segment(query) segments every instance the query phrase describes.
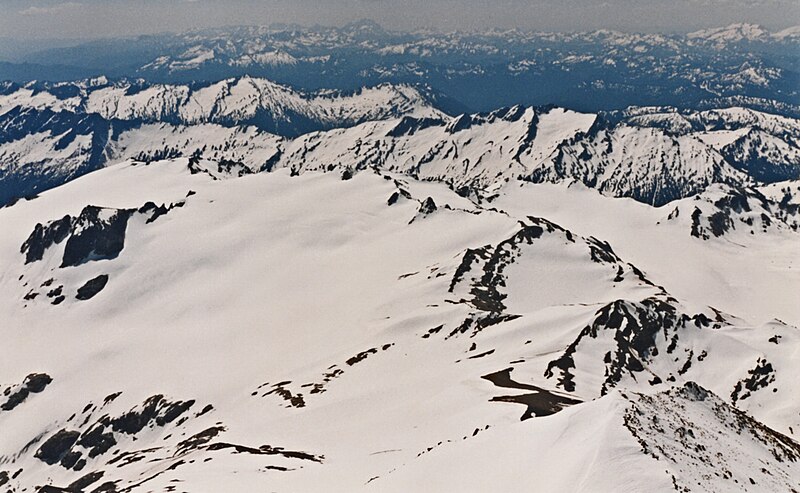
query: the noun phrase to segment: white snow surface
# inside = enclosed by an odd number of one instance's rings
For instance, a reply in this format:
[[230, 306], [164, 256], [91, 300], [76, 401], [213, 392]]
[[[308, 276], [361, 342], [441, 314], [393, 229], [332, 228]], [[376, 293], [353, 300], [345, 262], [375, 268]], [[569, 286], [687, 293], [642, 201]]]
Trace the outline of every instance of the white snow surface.
[[[464, 199], [442, 183], [395, 174], [393, 165], [349, 174], [313, 160], [297, 177], [289, 168], [239, 177], [190, 172], [214, 163], [180, 158], [148, 163], [125, 160], [0, 211], [0, 335], [7, 349], [0, 360], [0, 407], [25, 384], [27, 374], [46, 373], [53, 381], [0, 415], [0, 476], [14, 492], [46, 485], [65, 487], [96, 472], [91, 488], [112, 482], [118, 491], [314, 491], [670, 491], [684, 486], [696, 491], [792, 491], [800, 477], [800, 387], [797, 232], [777, 229], [766, 234], [704, 241], [690, 235], [686, 223], [665, 219], [672, 207], [656, 208], [628, 199], [613, 199], [579, 185], [509, 182], [491, 202]], [[106, 228], [127, 213], [123, 249], [109, 259], [96, 242], [87, 261], [61, 268], [78, 235], [91, 233], [91, 205], [100, 207], [98, 219]], [[41, 226], [66, 216], [82, 218], [80, 225], [27, 264], [24, 243]], [[541, 150], [593, 121], [577, 114], [566, 120], [541, 118]], [[233, 130], [247, 161], [266, 162], [274, 148], [244, 145], [257, 131]], [[51, 466], [44, 461], [57, 435], [79, 441], [67, 449], [85, 461], [78, 472], [63, 449]], [[204, 127], [174, 138], [215, 146], [216, 128]], [[108, 275], [108, 284], [89, 300], [76, 299], [79, 288], [100, 275]], [[103, 432], [113, 437], [114, 445], [90, 457], [91, 441]], [[144, 149], [161, 130], [155, 125], [127, 145]], [[474, 121], [474, 140], [497, 140], [496, 131]], [[461, 154], [477, 159], [455, 133], [451, 138]], [[369, 124], [375, 134], [391, 130], [398, 122]], [[156, 218], [144, 204], [173, 206]], [[160, 395], [156, 412], [148, 416], [147, 398]], [[305, 145], [312, 148], [324, 135], [308, 136]], [[419, 129], [420, 140], [440, 128]], [[552, 366], [569, 355], [573, 366]], [[537, 416], [520, 421], [525, 409]], [[526, 125], [525, 118], [503, 125]]]

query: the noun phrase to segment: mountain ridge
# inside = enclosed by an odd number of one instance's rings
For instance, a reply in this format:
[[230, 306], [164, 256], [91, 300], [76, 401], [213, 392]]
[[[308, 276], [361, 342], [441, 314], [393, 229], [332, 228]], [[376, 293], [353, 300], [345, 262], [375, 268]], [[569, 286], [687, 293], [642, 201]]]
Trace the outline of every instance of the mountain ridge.
[[[82, 77], [73, 69], [56, 65], [84, 66], [84, 78], [104, 73], [114, 78], [145, 79], [152, 83], [187, 84], [196, 81], [211, 82], [250, 75], [309, 90], [331, 87], [348, 91], [385, 82], [424, 85], [464, 105], [464, 112], [479, 112], [516, 104], [537, 106], [551, 103], [588, 112], [619, 110], [631, 105], [670, 104], [693, 109], [709, 99], [739, 97], [777, 101], [776, 108], [798, 106], [797, 80], [800, 69], [793, 54], [799, 39], [791, 28], [750, 42], [744, 35], [710, 41], [681, 34], [629, 33], [606, 30], [579, 33], [545, 33], [514, 30], [475, 32], [391, 32], [369, 23], [367, 30], [357, 24], [347, 27], [255, 26], [212, 29], [179, 34], [150, 35], [134, 39], [112, 39], [74, 47], [27, 55], [28, 77], [24, 66], [6, 66], [6, 77], [23, 83], [35, 78], [46, 80], [66, 80]], [[735, 25], [717, 33], [736, 33], [745, 28]], [[54, 65], [49, 75], [46, 64]]]
[[[302, 93], [259, 79], [244, 78], [195, 87], [116, 83], [101, 78], [74, 84], [22, 87], [8, 86], [0, 98], [0, 126], [6, 135], [0, 143], [0, 163], [5, 164], [5, 202], [120, 160], [134, 158], [147, 161], [180, 156], [237, 162], [254, 171], [285, 167], [295, 170], [338, 168], [356, 170], [376, 166], [463, 187], [490, 190], [503, 182], [520, 179], [546, 183], [575, 179], [612, 196], [630, 197], [657, 206], [700, 192], [716, 182], [745, 188], [759, 182], [777, 182], [800, 177], [800, 126], [796, 119], [740, 108], [682, 112], [672, 108], [629, 108], [625, 113], [587, 114], [555, 107], [509, 107], [491, 112], [451, 117], [437, 107], [437, 100], [409, 86], [382, 85], [347, 95], [337, 92]], [[285, 136], [273, 135], [276, 127]]]

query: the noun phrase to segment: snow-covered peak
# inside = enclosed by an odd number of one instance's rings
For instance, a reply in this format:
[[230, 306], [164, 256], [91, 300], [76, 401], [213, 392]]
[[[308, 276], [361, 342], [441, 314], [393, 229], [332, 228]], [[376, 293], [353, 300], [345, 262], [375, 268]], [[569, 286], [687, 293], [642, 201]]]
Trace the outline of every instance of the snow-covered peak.
[[784, 29], [773, 34], [773, 38], [782, 41], [796, 41], [800, 40], [800, 25]]
[[744, 41], [762, 41], [767, 40], [771, 36], [770, 32], [757, 24], [745, 23], [736, 23], [725, 27], [706, 29], [694, 32], [686, 35], [690, 39], [702, 40], [718, 44], [733, 43]]
[[313, 130], [353, 125], [365, 121], [400, 117], [406, 115], [424, 118], [438, 118], [445, 115], [434, 106], [431, 98], [412, 85], [394, 85], [386, 83], [352, 92], [322, 91], [315, 93], [302, 93], [288, 86], [281, 85], [267, 79], [245, 76], [198, 86], [158, 84], [122, 81], [110, 85], [107, 80], [75, 83], [73, 94], [66, 90], [70, 85], [58, 85], [58, 92], [46, 86], [42, 89], [21, 88], [0, 96], [0, 114], [19, 108], [46, 109], [98, 115], [108, 120], [120, 120], [150, 123], [163, 122], [190, 124], [214, 122], [230, 125], [252, 123], [275, 133], [295, 135]]

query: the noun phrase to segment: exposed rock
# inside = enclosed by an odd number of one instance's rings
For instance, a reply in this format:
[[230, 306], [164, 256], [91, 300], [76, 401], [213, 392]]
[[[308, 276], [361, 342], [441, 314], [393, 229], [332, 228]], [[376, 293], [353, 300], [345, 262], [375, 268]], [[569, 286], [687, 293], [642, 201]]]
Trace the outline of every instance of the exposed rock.
[[35, 393], [40, 393], [52, 382], [52, 378], [48, 375], [43, 373], [34, 373], [36, 374], [31, 374], [26, 377], [24, 384], [30, 392]]
[[221, 426], [214, 426], [192, 436], [177, 444], [177, 450], [182, 453], [183, 452], [196, 449], [210, 442], [210, 441], [221, 433], [225, 431], [225, 428]]
[[37, 451], [34, 456], [49, 465], [54, 465], [64, 458], [79, 438], [80, 433], [76, 431], [70, 431], [62, 429], [45, 441]]
[[103, 454], [112, 448], [117, 442], [112, 433], [106, 431], [104, 424], [98, 423], [82, 435], [78, 441], [77, 444], [89, 450], [89, 457], [92, 458]]
[[76, 299], [81, 300], [88, 300], [92, 298], [97, 294], [104, 289], [109, 279], [108, 275], [103, 274], [88, 281], [81, 287], [77, 291]]
[[67, 487], [68, 490], [77, 492], [84, 491], [87, 487], [96, 482], [103, 477], [104, 473], [103, 471], [94, 471], [96, 472], [89, 473], [78, 479], [72, 483]]
[[437, 206], [432, 197], [427, 197], [421, 204], [419, 210], [419, 214], [426, 215], [431, 214], [437, 210]]
[[110, 424], [115, 431], [131, 435], [138, 433], [146, 426], [152, 422], [161, 426], [172, 421], [179, 416], [194, 404], [194, 401], [180, 402], [171, 402], [166, 400], [163, 395], [156, 395], [147, 399], [140, 409], [134, 409], [110, 421]]
[[73, 223], [72, 233], [67, 241], [61, 267], [76, 266], [93, 260], [110, 259], [116, 258], [124, 247], [125, 234], [128, 221], [134, 210], [122, 209], [109, 209], [92, 206], [87, 206]]
[[661, 333], [664, 339], [672, 342], [666, 349], [667, 354], [673, 352], [677, 343], [679, 332], [692, 322], [698, 327], [712, 326], [711, 320], [701, 314], [691, 317], [682, 313], [668, 300], [651, 297], [638, 302], [618, 300], [605, 306], [596, 312], [594, 320], [582, 330], [577, 338], [560, 357], [550, 362], [544, 374], [547, 379], [559, 374], [558, 386], [570, 392], [575, 390], [574, 374], [575, 362], [573, 357], [585, 338], [597, 339], [601, 331], [614, 330], [613, 345], [604, 355], [605, 378], [599, 393], [604, 395], [621, 380], [624, 374], [632, 374], [645, 371], [645, 364], [660, 353], [655, 338]]
[[48, 375], [43, 373], [35, 373], [27, 376], [21, 386], [15, 392], [9, 392], [6, 402], [0, 405], [0, 409], [7, 411], [12, 410], [26, 400], [31, 393], [40, 393], [52, 382], [52, 378]]
[[749, 371], [747, 377], [737, 383], [731, 395], [731, 400], [734, 405], [740, 400], [744, 400], [751, 396], [752, 393], [768, 386], [775, 381], [775, 372], [773, 366], [766, 359], [760, 358], [757, 363], [756, 367]]
[[[624, 425], [641, 446], [642, 452], [657, 460], [671, 473], [676, 491], [744, 491], [743, 485], [761, 484], [765, 491], [797, 491], [797, 478], [791, 474], [791, 470], [774, 467], [779, 464], [796, 463], [800, 458], [800, 444], [753, 419], [694, 382], [688, 382], [683, 386], [652, 395], [625, 392], [622, 397], [630, 403], [624, 415]], [[752, 452], [759, 449], [776, 460], [772, 465], [762, 460], [753, 460]]]
[[28, 264], [43, 259], [44, 252], [53, 245], [61, 243], [70, 233], [72, 220], [71, 216], [67, 215], [61, 219], [48, 223], [47, 225], [37, 224], [29, 237], [23, 244], [20, 251], [25, 255], [25, 263]]
[[498, 387], [534, 391], [531, 393], [518, 395], [493, 397], [491, 401], [506, 402], [512, 402], [527, 405], [527, 410], [521, 417], [522, 421], [535, 417], [546, 416], [554, 414], [569, 406], [580, 403], [581, 401], [565, 395], [560, 395], [536, 386], [515, 382], [510, 375], [514, 368], [507, 369], [483, 376], [482, 378], [490, 381]]

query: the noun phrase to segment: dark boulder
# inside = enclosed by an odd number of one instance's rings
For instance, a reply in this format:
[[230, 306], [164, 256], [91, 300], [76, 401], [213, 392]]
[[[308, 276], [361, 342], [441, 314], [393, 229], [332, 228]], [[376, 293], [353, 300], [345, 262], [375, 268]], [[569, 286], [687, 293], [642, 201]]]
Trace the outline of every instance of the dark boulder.
[[10, 411], [25, 401], [31, 393], [39, 393], [43, 391], [48, 384], [52, 382], [52, 378], [46, 374], [29, 374], [21, 386], [14, 392], [8, 395], [6, 402], [0, 405], [0, 410]]
[[42, 373], [34, 373], [36, 374], [31, 374], [26, 377], [24, 384], [29, 391], [33, 393], [39, 393], [43, 391], [52, 381], [52, 377], [46, 374]]
[[88, 300], [92, 298], [105, 288], [109, 279], [108, 275], [103, 274], [92, 279], [86, 282], [83, 286], [78, 289], [76, 297], [79, 300]]
[[45, 441], [35, 454], [35, 457], [52, 466], [62, 460], [68, 453], [79, 437], [80, 433], [76, 431], [69, 431], [62, 429]]
[[425, 215], [430, 214], [434, 212], [438, 209], [432, 197], [427, 197], [422, 203], [419, 210], [419, 213]]
[[11, 411], [19, 405], [26, 400], [30, 393], [29, 389], [22, 387], [15, 392], [9, 395], [5, 403], [0, 406], [0, 410], [7, 411]]

